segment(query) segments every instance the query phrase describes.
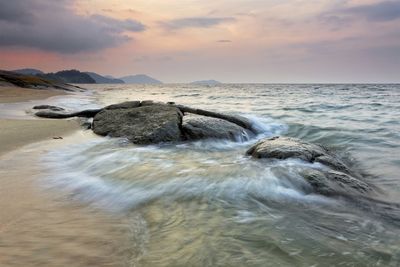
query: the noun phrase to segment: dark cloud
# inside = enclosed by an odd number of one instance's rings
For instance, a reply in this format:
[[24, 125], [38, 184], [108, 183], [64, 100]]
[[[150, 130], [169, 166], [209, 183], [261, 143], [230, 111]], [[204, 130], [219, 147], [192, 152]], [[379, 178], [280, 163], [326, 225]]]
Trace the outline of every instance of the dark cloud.
[[232, 41], [231, 40], [223, 39], [221, 40], [217, 40], [218, 43], [231, 43]]
[[72, 2], [71, 0], [62, 0], [58, 1], [46, 0], [34, 0], [28, 1], [22, 0], [0, 1], [0, 46], [23, 47], [35, 48], [47, 51], [52, 51], [62, 53], [75, 53], [85, 51], [90, 51], [113, 47], [130, 40], [130, 37], [126, 36], [124, 32], [139, 32], [145, 30], [145, 26], [139, 22], [132, 20], [119, 20], [101, 15], [83, 16], [74, 13], [69, 7]]
[[351, 13], [361, 15], [365, 17], [371, 21], [389, 21], [394, 20], [400, 18], [400, 1], [386, 1], [378, 3], [369, 5], [365, 5], [354, 7], [347, 9], [346, 13]]
[[184, 18], [167, 21], [162, 23], [163, 26], [168, 29], [173, 30], [181, 29], [186, 28], [207, 28], [215, 26], [223, 23], [230, 22], [234, 22], [236, 18], [230, 17], [193, 17], [189, 18]]
[[112, 32], [121, 32], [126, 31], [139, 32], [145, 30], [145, 28], [143, 24], [139, 22], [130, 19], [124, 20], [119, 20], [109, 17], [101, 15], [92, 15], [90, 18], [94, 21], [98, 22], [100, 24], [105, 28], [103, 29], [107, 29]]

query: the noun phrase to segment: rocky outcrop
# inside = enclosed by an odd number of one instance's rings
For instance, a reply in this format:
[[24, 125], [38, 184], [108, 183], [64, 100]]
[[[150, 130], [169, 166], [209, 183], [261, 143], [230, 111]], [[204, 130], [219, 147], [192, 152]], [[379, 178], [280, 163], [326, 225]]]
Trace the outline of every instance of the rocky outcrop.
[[215, 118], [189, 115], [190, 116], [184, 116], [183, 120], [182, 129], [183, 136], [187, 140], [212, 139], [225, 139], [235, 141], [241, 141], [248, 140], [252, 134], [248, 131], [241, 127], [235, 124], [225, 120]]
[[[85, 110], [77, 112], [67, 112], [63, 109], [58, 107], [45, 105], [33, 108], [42, 110], [34, 114], [38, 117], [60, 119], [75, 117], [83, 117], [90, 118], [94, 117], [92, 128], [95, 133], [103, 136], [122, 137], [128, 138], [132, 142], [138, 144], [153, 144], [163, 142], [204, 139], [208, 138], [219, 139], [227, 139], [237, 141], [247, 140], [251, 136], [255, 136], [255, 131], [252, 126], [252, 122], [246, 118], [240, 116], [236, 116], [178, 105], [172, 102], [166, 103], [162, 103], [149, 100], [145, 101], [131, 101], [110, 105], [101, 109]], [[185, 116], [184, 122], [182, 123], [183, 114], [193, 114]]]
[[325, 168], [306, 168], [299, 173], [311, 186], [314, 192], [327, 196], [336, 195], [346, 196], [363, 195], [373, 193], [374, 189], [367, 183], [362, 180], [362, 176], [356, 171], [349, 168], [344, 161], [326, 148], [320, 145], [309, 143], [299, 139], [287, 137], [275, 137], [263, 139], [250, 148], [246, 153], [255, 158], [282, 159], [295, 158], [311, 163], [319, 163], [326, 166]]
[[180, 128], [182, 124], [182, 113], [176, 107], [165, 105], [151, 105], [142, 107], [130, 108], [105, 108], [94, 116], [92, 127], [93, 131], [98, 135], [114, 137], [125, 137], [133, 143], [136, 144], [155, 144], [165, 142], [172, 142], [181, 141], [182, 137]]

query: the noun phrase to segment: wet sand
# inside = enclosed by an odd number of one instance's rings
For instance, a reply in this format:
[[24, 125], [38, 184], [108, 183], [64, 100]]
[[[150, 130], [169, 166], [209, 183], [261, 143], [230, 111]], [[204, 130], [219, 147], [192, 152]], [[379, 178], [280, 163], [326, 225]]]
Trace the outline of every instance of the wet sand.
[[31, 143], [46, 140], [52, 140], [55, 138], [63, 137], [79, 129], [79, 125], [77, 121], [73, 120], [20, 120], [0, 119], [0, 155]]
[[54, 96], [68, 94], [62, 90], [50, 89], [29, 89], [12, 86], [4, 86], [0, 84], [0, 103], [5, 103], [22, 102], [32, 100], [43, 99]]
[[51, 190], [46, 179], [47, 170], [37, 162], [49, 149], [56, 149], [61, 145], [77, 143], [90, 137], [90, 133], [79, 131], [61, 140], [45, 141], [29, 145], [0, 157], [0, 266], [126, 266], [131, 260], [132, 254], [129, 245], [132, 235], [124, 218], [117, 215], [111, 216], [95, 209], [83, 206], [71, 200], [69, 195]]
[[[23, 119], [19, 120], [9, 119], [4, 119], [0, 118], [0, 155], [16, 149], [25, 145], [44, 140], [52, 140], [54, 136], [55, 138], [62, 137], [71, 133], [79, 128], [78, 123], [74, 120], [55, 120], [43, 119], [37, 120]], [[0, 103], [26, 102], [31, 100], [44, 99], [54, 96], [67, 94], [65, 92], [60, 90], [44, 89], [28, 89], [11, 86], [4, 86], [0, 84]]]
[[[64, 195], [59, 192], [53, 192], [47, 186], [45, 178], [48, 174], [46, 168], [39, 163], [40, 158], [50, 149], [56, 149], [60, 146], [81, 142], [87, 138], [92, 138], [93, 134], [89, 131], [79, 130], [79, 123], [74, 120], [47, 120], [41, 119], [32, 120], [26, 119], [22, 120], [0, 119], [0, 266], [123, 266], [131, 261], [131, 253], [129, 249], [130, 230], [122, 217], [110, 216], [94, 209], [82, 206], [70, 200], [68, 195]], [[43, 99], [64, 93], [62, 91], [40, 90], [6, 87], [0, 87], [0, 103], [21, 102], [37, 99]], [[64, 137], [61, 139], [54, 139], [54, 137]]]

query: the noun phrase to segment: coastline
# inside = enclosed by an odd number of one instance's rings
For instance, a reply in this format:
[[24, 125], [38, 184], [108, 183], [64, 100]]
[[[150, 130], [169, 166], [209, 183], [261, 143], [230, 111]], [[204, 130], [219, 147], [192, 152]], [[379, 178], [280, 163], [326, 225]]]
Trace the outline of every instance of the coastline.
[[54, 138], [64, 137], [69, 134], [70, 134], [79, 129], [79, 125], [77, 121], [73, 120], [28, 120], [6, 119], [0, 119], [0, 156], [6, 153], [39, 141], [50, 140]]
[[[20, 119], [10, 119], [0, 118], [0, 235], [1, 259], [2, 263], [8, 266], [54, 266], [54, 264], [61, 266], [87, 266], [95, 264], [99, 266], [108, 266], [116, 263], [122, 265], [121, 261], [129, 261], [129, 255], [126, 251], [116, 249], [122, 244], [127, 246], [129, 235], [126, 231], [124, 220], [116, 216], [112, 217], [103, 213], [69, 201], [68, 196], [42, 187], [43, 183], [47, 183], [43, 179], [49, 173], [45, 166], [39, 164], [39, 160], [48, 150], [71, 144], [75, 144], [83, 140], [91, 139], [93, 134], [89, 132], [80, 130], [78, 120], [30, 119], [28, 115]], [[0, 87], [0, 103], [11, 103], [28, 102], [32, 100], [46, 99], [53, 96], [62, 95], [67, 93], [57, 90], [39, 90], [8, 87]], [[56, 245], [51, 237], [64, 236], [63, 242]], [[52, 137], [63, 137], [56, 140]], [[115, 233], [126, 233], [120, 236]], [[47, 253], [37, 253], [44, 250]], [[30, 255], [36, 255], [34, 260]]]
[[7, 103], [24, 102], [28, 101], [33, 100], [45, 99], [53, 96], [66, 95], [69, 94], [65, 91], [54, 89], [30, 89], [13, 86], [12, 85], [2, 86], [0, 83], [0, 103]]
[[115, 214], [111, 216], [99, 210], [71, 201], [69, 195], [60, 191], [56, 192], [50, 189], [46, 177], [50, 174], [46, 167], [39, 163], [39, 159], [48, 151], [66, 145], [79, 143], [84, 140], [92, 138], [92, 133], [87, 131], [76, 131], [61, 140], [42, 141], [33, 143], [0, 156], [0, 234], [1, 262], [7, 266], [112, 266], [116, 265], [121, 266], [130, 260], [130, 252], [123, 248], [128, 247], [131, 236], [126, 220]]
[[[73, 120], [56, 120], [42, 119], [32, 120], [27, 117], [26, 119], [8, 119], [0, 118], [0, 156], [6, 153], [35, 142], [52, 139], [54, 137], [64, 136], [70, 134], [79, 129], [79, 125], [77, 121]], [[10, 86], [0, 86], [0, 103], [11, 103], [28, 102], [32, 100], [46, 99], [53, 96], [66, 95], [67, 93], [61, 90], [49, 89], [28, 89]]]

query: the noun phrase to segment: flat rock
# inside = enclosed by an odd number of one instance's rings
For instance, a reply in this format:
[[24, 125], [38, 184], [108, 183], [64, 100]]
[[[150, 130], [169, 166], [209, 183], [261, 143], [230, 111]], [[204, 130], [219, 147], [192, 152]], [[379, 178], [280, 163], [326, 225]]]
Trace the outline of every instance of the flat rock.
[[182, 129], [183, 135], [186, 140], [213, 139], [225, 139], [235, 141], [249, 140], [249, 133], [243, 128], [235, 124], [228, 121], [216, 118], [207, 117], [191, 115], [183, 116], [183, 120]]
[[63, 111], [66, 109], [57, 106], [49, 105], [36, 105], [38, 106], [34, 106], [33, 109], [41, 110], [48, 109], [46, 110], [57, 111]]
[[180, 128], [182, 121], [182, 113], [176, 107], [165, 105], [152, 105], [133, 108], [120, 108], [104, 109], [95, 115], [92, 126], [93, 131], [98, 135], [116, 137], [124, 137], [136, 144], [155, 144], [163, 142], [168, 142], [181, 141], [182, 139]]

